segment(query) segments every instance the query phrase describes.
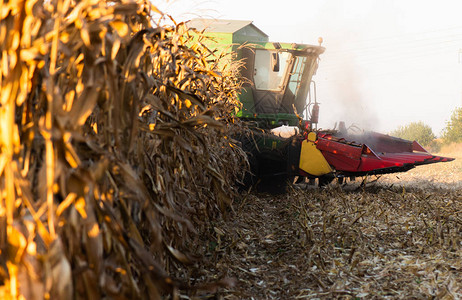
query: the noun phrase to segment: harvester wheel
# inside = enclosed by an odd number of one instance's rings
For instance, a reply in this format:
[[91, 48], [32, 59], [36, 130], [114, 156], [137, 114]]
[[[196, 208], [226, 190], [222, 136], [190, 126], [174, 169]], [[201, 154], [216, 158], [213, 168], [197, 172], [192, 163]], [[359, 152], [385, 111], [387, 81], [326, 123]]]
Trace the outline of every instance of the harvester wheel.
[[[286, 192], [287, 184], [290, 179], [294, 179], [288, 173], [288, 140], [266, 133], [254, 132], [251, 134], [238, 136], [235, 139], [241, 142], [242, 150], [247, 154], [247, 158], [251, 169], [244, 176], [242, 188], [247, 189], [254, 186], [257, 191], [278, 194]], [[268, 141], [277, 141], [278, 138], [287, 143], [277, 148], [270, 148], [273, 146], [268, 146]]]
[[249, 168], [246, 172], [243, 179], [243, 184], [242, 188], [247, 189], [257, 184], [258, 180], [259, 167], [258, 158], [258, 151], [255, 140], [254, 140], [253, 136], [247, 135], [242, 135], [237, 138], [241, 143], [242, 150], [246, 153], [248, 162], [249, 164]]

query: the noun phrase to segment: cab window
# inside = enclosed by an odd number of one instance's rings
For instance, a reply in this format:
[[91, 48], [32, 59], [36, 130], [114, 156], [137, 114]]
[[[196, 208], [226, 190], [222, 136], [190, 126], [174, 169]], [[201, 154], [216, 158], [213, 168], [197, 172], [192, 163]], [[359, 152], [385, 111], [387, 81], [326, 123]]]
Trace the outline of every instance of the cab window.
[[281, 52], [261, 49], [257, 49], [255, 53], [255, 60], [254, 81], [256, 89], [264, 90], [277, 91], [281, 91], [283, 87], [284, 83], [284, 79], [291, 56], [290, 52]]

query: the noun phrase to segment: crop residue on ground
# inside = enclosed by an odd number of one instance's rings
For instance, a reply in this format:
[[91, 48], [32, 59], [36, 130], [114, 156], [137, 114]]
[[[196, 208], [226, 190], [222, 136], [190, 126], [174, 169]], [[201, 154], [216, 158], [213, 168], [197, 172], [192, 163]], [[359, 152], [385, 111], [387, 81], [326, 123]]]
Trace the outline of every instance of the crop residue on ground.
[[460, 186], [462, 160], [456, 153], [448, 153], [459, 160], [450, 163], [424, 166], [403, 174], [385, 176], [361, 188], [359, 182], [349, 183], [345, 186], [334, 184], [325, 189], [293, 189], [286, 195], [275, 196], [250, 194], [242, 198], [235, 206], [235, 212], [228, 220], [214, 225], [216, 240], [206, 242], [213, 270], [217, 270], [224, 277], [236, 278], [237, 282], [234, 287], [221, 293], [225, 299], [279, 299], [286, 297], [300, 299], [327, 299], [334, 298], [357, 299], [406, 299], [410, 297], [418, 299], [457, 299], [462, 296], [462, 194]]

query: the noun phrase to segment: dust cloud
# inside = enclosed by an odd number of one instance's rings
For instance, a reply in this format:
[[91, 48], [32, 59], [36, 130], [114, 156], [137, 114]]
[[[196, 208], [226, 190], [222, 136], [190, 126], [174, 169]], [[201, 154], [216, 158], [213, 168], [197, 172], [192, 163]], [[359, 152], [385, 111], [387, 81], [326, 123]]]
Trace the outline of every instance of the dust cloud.
[[[317, 83], [317, 87], [318, 101], [321, 102], [320, 121], [320, 126], [324, 129], [333, 129], [340, 121], [344, 121], [347, 127], [354, 127], [364, 131], [375, 130], [379, 127], [379, 119], [376, 112], [373, 108], [372, 101], [365, 96], [367, 88], [364, 84], [364, 81], [357, 63], [355, 55], [346, 53], [342, 54], [342, 59], [335, 59], [323, 66], [323, 61], [329, 61], [329, 53], [327, 49], [324, 58], [320, 63], [319, 69], [314, 79]], [[341, 46], [336, 47], [341, 51]]]

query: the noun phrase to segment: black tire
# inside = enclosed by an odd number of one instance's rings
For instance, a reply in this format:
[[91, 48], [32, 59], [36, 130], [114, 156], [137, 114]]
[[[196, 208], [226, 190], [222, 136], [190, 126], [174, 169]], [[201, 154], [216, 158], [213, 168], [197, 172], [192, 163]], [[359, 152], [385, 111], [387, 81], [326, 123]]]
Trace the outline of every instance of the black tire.
[[256, 185], [258, 181], [259, 168], [258, 157], [259, 152], [256, 145], [256, 141], [253, 135], [250, 134], [246, 135], [241, 135], [234, 138], [239, 141], [242, 149], [245, 153], [247, 157], [247, 160], [249, 164], [249, 169], [245, 173], [242, 183], [243, 184], [239, 184], [239, 188], [247, 190]]
[[267, 138], [274, 139], [275, 137], [267, 133], [255, 132], [255, 131], [250, 134], [235, 137], [236, 140], [240, 141], [242, 150], [246, 153], [250, 168], [249, 169], [244, 176], [242, 188], [247, 190], [253, 186], [258, 192], [265, 192], [275, 194], [285, 193], [287, 190], [287, 184], [290, 179], [288, 171], [288, 155], [287, 151], [289, 142], [284, 146], [277, 149], [258, 149], [258, 145], [263, 144], [263, 139]]

